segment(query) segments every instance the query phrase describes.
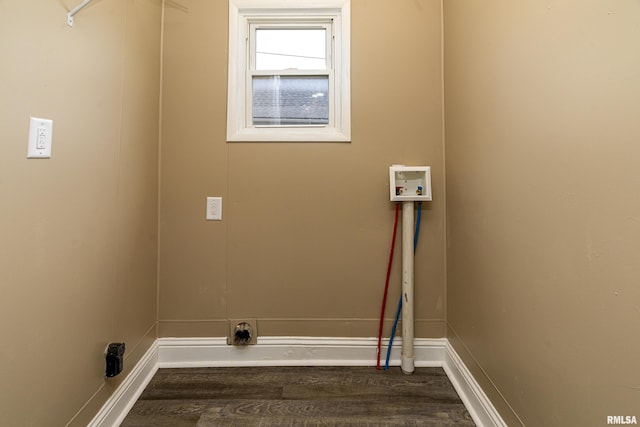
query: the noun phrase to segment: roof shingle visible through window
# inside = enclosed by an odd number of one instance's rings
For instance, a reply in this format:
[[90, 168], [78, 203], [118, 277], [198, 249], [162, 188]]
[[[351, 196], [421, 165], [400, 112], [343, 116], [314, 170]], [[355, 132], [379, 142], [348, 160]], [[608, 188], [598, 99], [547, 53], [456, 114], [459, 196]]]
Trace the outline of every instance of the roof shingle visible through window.
[[324, 76], [308, 76], [300, 77], [271, 76], [267, 77], [253, 77], [253, 125], [282, 124], [327, 124], [329, 114], [328, 85], [328, 78]]

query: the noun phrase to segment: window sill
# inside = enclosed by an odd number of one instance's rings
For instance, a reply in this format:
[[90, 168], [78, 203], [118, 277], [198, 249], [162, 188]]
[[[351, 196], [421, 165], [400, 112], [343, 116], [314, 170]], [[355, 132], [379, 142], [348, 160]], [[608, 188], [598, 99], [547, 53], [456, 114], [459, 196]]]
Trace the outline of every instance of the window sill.
[[308, 132], [303, 132], [299, 129], [291, 128], [284, 130], [280, 128], [271, 132], [264, 128], [258, 130], [248, 129], [242, 131], [227, 135], [227, 142], [351, 142], [351, 135], [336, 131], [329, 131], [317, 129], [303, 129]]

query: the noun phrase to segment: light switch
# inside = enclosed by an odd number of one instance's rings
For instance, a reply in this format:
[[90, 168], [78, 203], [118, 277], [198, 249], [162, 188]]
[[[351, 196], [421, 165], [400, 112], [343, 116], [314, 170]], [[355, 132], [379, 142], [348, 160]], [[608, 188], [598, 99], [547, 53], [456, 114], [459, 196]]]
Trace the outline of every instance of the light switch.
[[206, 220], [222, 220], [222, 197], [207, 197], [206, 214]]
[[28, 143], [28, 151], [27, 158], [51, 158], [52, 133], [52, 120], [33, 117], [30, 117], [30, 121]]
[[46, 134], [47, 136], [46, 129], [43, 127], [38, 127], [37, 132], [36, 148], [38, 149], [42, 149], [42, 150], [46, 148]]

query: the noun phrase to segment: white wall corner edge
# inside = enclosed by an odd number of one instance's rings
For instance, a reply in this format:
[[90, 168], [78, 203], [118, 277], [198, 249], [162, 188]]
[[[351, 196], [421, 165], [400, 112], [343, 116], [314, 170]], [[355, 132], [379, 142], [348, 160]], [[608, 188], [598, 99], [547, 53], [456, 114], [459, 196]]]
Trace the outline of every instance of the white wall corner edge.
[[453, 385], [475, 423], [479, 426], [494, 427], [508, 427], [494, 406], [462, 360], [453, 347], [447, 340], [445, 345], [444, 352], [443, 368], [449, 379]]
[[86, 427], [108, 427], [119, 426], [158, 370], [158, 343], [156, 339], [134, 367], [112, 394], [99, 411], [89, 423]]
[[[237, 347], [227, 345], [225, 337], [209, 338], [158, 338], [87, 426], [92, 427], [106, 427], [119, 426], [159, 368], [270, 366], [368, 366], [375, 367], [377, 338], [295, 337], [259, 337], [256, 345]], [[446, 338], [434, 339], [416, 338], [415, 343], [415, 367], [442, 367], [478, 427], [507, 427], [499, 414]], [[394, 339], [389, 366], [400, 366], [401, 339]], [[385, 349], [389, 340], [384, 340]]]

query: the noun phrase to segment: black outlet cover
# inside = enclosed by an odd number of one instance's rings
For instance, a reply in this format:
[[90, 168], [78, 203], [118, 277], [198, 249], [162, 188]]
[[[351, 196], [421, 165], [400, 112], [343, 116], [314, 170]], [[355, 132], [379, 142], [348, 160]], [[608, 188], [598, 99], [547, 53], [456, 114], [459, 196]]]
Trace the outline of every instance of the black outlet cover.
[[106, 356], [106, 368], [105, 377], [113, 377], [119, 374], [123, 369], [123, 357], [125, 350], [125, 343], [110, 343], [108, 346]]

